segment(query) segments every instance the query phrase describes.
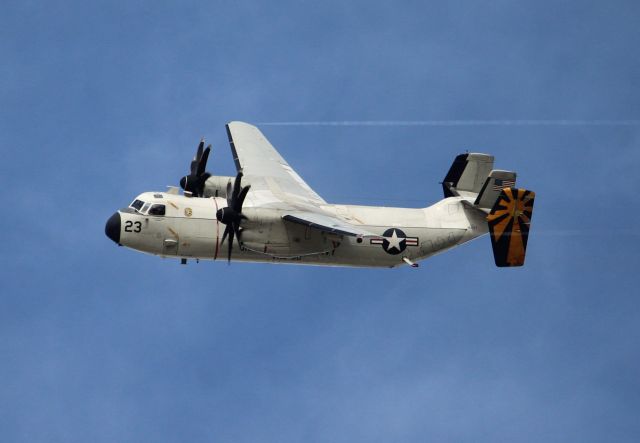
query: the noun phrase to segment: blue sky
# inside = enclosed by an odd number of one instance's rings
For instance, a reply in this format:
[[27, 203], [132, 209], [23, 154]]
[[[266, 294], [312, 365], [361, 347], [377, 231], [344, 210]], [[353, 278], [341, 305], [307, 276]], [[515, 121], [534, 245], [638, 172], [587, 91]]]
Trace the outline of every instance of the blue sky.
[[313, 188], [328, 201], [420, 207], [442, 198], [439, 184], [455, 155], [466, 150], [495, 154], [497, 167], [518, 170], [519, 184], [538, 192], [525, 268], [497, 269], [486, 237], [427, 261], [419, 269], [363, 270], [225, 263], [180, 264], [116, 247], [103, 234], [105, 220], [142, 190], [163, 190], [184, 175], [201, 135], [215, 145], [209, 169], [217, 175], [235, 173], [224, 131], [225, 122], [444, 120], [640, 120], [639, 2], [330, 2], [6, 2], [0, 7], [0, 136], [4, 240], [0, 253], [0, 440], [15, 442], [145, 442], [454, 441], [587, 442], [639, 440], [640, 301], [637, 295], [640, 126], [262, 126], [264, 133]]

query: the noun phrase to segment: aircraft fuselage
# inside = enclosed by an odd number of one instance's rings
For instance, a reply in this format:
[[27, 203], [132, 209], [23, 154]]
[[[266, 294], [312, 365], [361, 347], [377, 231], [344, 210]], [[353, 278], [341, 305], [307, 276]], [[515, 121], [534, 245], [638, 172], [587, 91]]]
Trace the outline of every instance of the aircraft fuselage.
[[[399, 208], [328, 204], [321, 209], [378, 234], [379, 238], [345, 236], [324, 232], [282, 219], [282, 212], [277, 206], [253, 205], [249, 194], [242, 213], [248, 218], [243, 221], [239, 248], [237, 238], [231, 257], [232, 261], [295, 263], [333, 266], [392, 267], [418, 261], [473, 239], [488, 232], [484, 216], [475, 210], [467, 208], [460, 197], [446, 198], [427, 208]], [[226, 260], [228, 239], [222, 240], [225, 225], [217, 220], [216, 211], [227, 206], [227, 200], [218, 197], [196, 198], [162, 192], [147, 192], [137, 197], [131, 205], [116, 212], [109, 220], [106, 227], [106, 234], [119, 245], [162, 257], [210, 260]]]

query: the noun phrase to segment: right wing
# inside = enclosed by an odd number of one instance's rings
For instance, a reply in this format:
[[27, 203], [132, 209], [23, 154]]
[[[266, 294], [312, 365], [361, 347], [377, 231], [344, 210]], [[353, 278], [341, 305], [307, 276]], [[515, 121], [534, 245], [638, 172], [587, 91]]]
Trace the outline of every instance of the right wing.
[[227, 125], [227, 131], [237, 171], [242, 172], [244, 179], [252, 186], [249, 195], [253, 204], [262, 207], [269, 207], [280, 210], [282, 219], [294, 223], [301, 224], [320, 231], [339, 235], [369, 237], [377, 235], [367, 231], [322, 209], [328, 203], [314, 192], [280, 155], [257, 127], [241, 122], [232, 122]]
[[289, 165], [279, 154], [257, 127], [243, 122], [230, 122], [226, 126], [234, 160], [238, 172], [242, 171], [247, 182], [251, 184], [251, 193], [254, 198], [267, 204], [272, 203], [285, 203], [276, 206], [295, 206], [302, 205], [306, 207], [327, 204]]

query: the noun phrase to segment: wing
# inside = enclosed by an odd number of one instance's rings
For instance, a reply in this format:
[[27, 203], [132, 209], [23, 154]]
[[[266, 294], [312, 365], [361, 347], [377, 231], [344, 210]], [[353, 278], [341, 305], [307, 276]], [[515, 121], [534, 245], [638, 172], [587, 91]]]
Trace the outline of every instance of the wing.
[[263, 207], [272, 207], [281, 210], [282, 219], [294, 223], [301, 224], [320, 231], [341, 235], [365, 237], [378, 236], [323, 209], [327, 204], [318, 194], [314, 192], [280, 155], [257, 127], [241, 122], [232, 122], [227, 125], [227, 131], [237, 171], [242, 171], [246, 183], [251, 185], [250, 197], [254, 204]]
[[379, 235], [374, 234], [348, 222], [337, 218], [333, 216], [318, 212], [301, 211], [297, 212], [291, 212], [282, 216], [283, 219], [294, 223], [301, 224], [321, 231], [340, 235], [366, 237], [379, 237]]
[[251, 194], [254, 199], [264, 205], [303, 207], [322, 205], [327, 204], [318, 194], [314, 192], [280, 155], [257, 127], [241, 122], [232, 122], [226, 125], [228, 136], [237, 170], [243, 172], [246, 182], [251, 184]]

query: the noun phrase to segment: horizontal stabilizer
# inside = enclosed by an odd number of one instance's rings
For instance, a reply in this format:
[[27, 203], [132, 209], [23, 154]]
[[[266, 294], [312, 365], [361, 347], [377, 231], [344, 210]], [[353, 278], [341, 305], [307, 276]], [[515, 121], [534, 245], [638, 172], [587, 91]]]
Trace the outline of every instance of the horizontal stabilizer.
[[528, 237], [532, 215], [535, 193], [526, 189], [504, 188], [501, 192], [490, 213], [487, 217], [496, 267], [512, 267], [524, 265]]

